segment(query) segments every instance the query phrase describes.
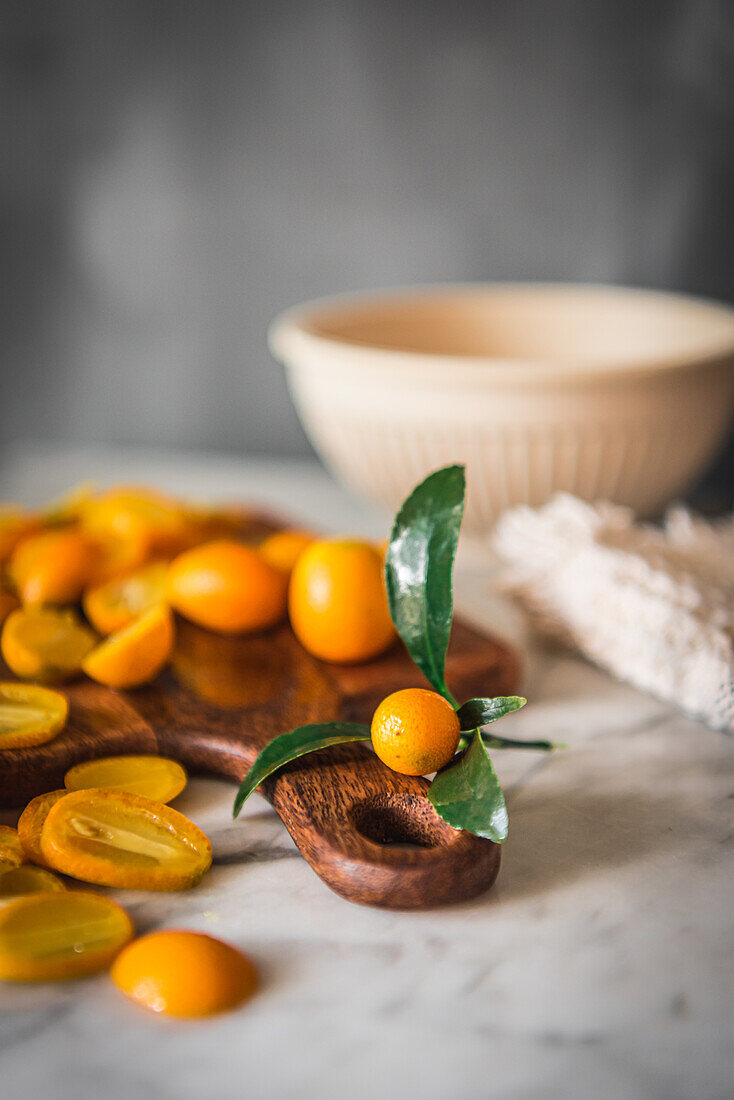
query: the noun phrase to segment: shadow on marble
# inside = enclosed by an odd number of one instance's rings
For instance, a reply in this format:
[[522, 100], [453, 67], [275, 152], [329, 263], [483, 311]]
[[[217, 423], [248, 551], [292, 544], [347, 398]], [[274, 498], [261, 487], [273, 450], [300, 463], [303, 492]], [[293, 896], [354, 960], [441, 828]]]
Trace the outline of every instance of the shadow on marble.
[[503, 855], [503, 863], [494, 893], [496, 898], [505, 902], [540, 895], [569, 886], [585, 878], [679, 849], [703, 828], [706, 818], [683, 803], [679, 792], [609, 791], [574, 789], [555, 791], [551, 797], [546, 789], [534, 792], [531, 787], [524, 789], [522, 801], [514, 812], [510, 804], [511, 831]]

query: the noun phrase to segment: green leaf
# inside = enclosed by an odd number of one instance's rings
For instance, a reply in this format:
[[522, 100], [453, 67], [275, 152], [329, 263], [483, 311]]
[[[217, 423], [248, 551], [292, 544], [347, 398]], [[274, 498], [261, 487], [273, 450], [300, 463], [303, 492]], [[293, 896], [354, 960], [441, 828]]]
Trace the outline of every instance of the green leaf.
[[463, 829], [475, 835], [500, 843], [506, 839], [508, 831], [508, 817], [502, 790], [487, 749], [477, 731], [465, 752], [453, 762], [437, 774], [428, 792], [429, 799], [440, 816], [453, 827]]
[[262, 750], [249, 770], [238, 791], [233, 808], [233, 817], [236, 818], [250, 794], [270, 775], [289, 762], [303, 755], [343, 743], [369, 740], [371, 735], [369, 726], [351, 722], [331, 722], [305, 725], [278, 736]]
[[385, 575], [392, 619], [412, 659], [433, 687], [452, 704], [456, 705], [445, 683], [445, 661], [453, 614], [452, 574], [465, 500], [465, 471], [462, 465], [452, 465], [436, 471], [419, 484], [405, 501], [396, 517], [386, 558]]
[[477, 698], [469, 700], [460, 707], [457, 712], [462, 730], [473, 730], [493, 722], [507, 714], [522, 708], [527, 702], [526, 698], [515, 696], [507, 697], [485, 698]]

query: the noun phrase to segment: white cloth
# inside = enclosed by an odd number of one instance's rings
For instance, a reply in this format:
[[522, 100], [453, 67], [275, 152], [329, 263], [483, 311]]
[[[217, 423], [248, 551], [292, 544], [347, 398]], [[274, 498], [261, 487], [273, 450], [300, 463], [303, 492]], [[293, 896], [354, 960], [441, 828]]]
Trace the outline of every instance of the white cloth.
[[499, 582], [525, 605], [541, 629], [563, 639], [618, 677], [673, 703], [716, 728], [734, 730], [734, 517], [711, 525], [681, 508], [670, 511], [663, 528], [636, 525], [631, 510], [606, 503], [591, 505], [562, 493], [538, 510], [522, 506], [505, 513], [494, 532], [494, 549], [507, 566]]

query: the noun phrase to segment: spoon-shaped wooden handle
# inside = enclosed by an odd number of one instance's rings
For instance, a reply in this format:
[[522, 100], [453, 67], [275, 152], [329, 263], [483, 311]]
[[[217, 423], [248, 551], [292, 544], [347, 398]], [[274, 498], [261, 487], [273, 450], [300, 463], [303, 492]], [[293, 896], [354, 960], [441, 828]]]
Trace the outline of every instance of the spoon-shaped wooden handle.
[[[179, 759], [188, 768], [241, 781], [261, 749], [276, 735], [300, 724], [329, 721], [339, 717], [368, 722], [377, 701], [394, 689], [421, 685], [422, 679], [400, 647], [368, 666], [336, 668], [321, 665], [304, 653], [287, 628], [253, 639], [224, 639], [181, 623], [171, 671], [142, 691], [118, 694], [83, 679], [67, 689], [71, 705], [69, 726], [54, 741], [34, 749], [6, 751], [0, 755], [0, 805], [21, 806], [38, 793], [62, 786], [65, 771], [80, 760], [123, 753], [158, 753]], [[365, 746], [350, 744], [300, 758], [266, 781], [260, 790], [272, 803], [305, 858], [328, 886], [350, 901], [398, 909], [425, 908], [471, 898], [491, 886], [499, 869], [500, 851], [496, 845], [451, 828], [439, 818], [425, 796], [426, 781], [390, 772]], [[449, 679], [463, 699], [473, 693], [505, 694], [516, 685], [517, 663], [511, 650], [461, 625], [453, 636], [448, 667]]]

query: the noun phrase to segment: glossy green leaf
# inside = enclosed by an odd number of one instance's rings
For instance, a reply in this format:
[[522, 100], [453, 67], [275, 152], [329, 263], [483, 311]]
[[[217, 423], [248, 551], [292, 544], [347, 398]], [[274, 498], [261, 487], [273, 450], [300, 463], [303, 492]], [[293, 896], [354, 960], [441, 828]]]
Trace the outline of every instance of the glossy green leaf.
[[527, 700], [522, 697], [510, 696], [508, 697], [482, 698], [472, 699], [463, 704], [457, 711], [460, 723], [460, 728], [464, 731], [473, 730], [493, 722], [505, 715], [520, 709], [526, 704]]
[[445, 684], [445, 662], [453, 614], [452, 574], [465, 500], [465, 471], [463, 466], [453, 465], [441, 469], [428, 476], [407, 498], [396, 517], [386, 558], [385, 575], [392, 619], [412, 659], [433, 687], [455, 706], [454, 700]]
[[343, 743], [369, 740], [371, 735], [369, 726], [351, 722], [331, 722], [305, 725], [278, 736], [263, 749], [249, 770], [238, 791], [233, 808], [233, 817], [237, 817], [246, 800], [265, 779], [287, 763], [306, 754]]
[[452, 826], [499, 843], [506, 839], [508, 830], [508, 817], [502, 790], [487, 749], [478, 731], [463, 754], [437, 774], [428, 792], [429, 799], [440, 816]]

